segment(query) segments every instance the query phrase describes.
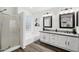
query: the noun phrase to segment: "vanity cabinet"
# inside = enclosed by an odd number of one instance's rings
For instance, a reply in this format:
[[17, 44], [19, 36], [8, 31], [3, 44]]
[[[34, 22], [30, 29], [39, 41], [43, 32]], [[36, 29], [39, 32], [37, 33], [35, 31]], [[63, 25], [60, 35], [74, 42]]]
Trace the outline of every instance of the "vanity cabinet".
[[[50, 41], [48, 42], [52, 42], [49, 44], [54, 45], [64, 48], [62, 47], [66, 47], [66, 41], [67, 43], [66, 38], [65, 36], [62, 36], [54, 34], [50, 34], [50, 37]], [[55, 37], [53, 38], [51, 38], [51, 37]]]
[[52, 33], [46, 33], [42, 32], [40, 36], [42, 37], [40, 37], [40, 41], [41, 41], [48, 44], [61, 48], [69, 51], [79, 51], [79, 37], [73, 36], [64, 35]]
[[53, 34], [49, 34], [50, 36], [50, 40], [49, 41], [51, 45], [56, 44], [57, 46], [58, 42], [57, 36], [58, 38], [58, 36]]
[[65, 36], [57, 35], [56, 38], [57, 36], [56, 40], [57, 39], [58, 46], [63, 47], [61, 48], [66, 47], [66, 41], [67, 43], [66, 38]]
[[41, 33], [40, 36], [41, 36], [40, 39], [41, 41], [49, 44], [49, 34], [47, 33]]

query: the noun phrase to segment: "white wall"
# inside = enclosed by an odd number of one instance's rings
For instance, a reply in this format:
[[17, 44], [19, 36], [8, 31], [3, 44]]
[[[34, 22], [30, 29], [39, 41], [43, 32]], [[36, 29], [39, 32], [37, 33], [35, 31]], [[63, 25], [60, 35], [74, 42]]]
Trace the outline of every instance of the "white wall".
[[[35, 16], [36, 17], [41, 21], [40, 24], [44, 24], [41, 22], [43, 22], [42, 19], [43, 21], [42, 17], [45, 13], [46, 15], [46, 12], [50, 12], [48, 13], [52, 14], [53, 18], [52, 25], [52, 29], [67, 30], [70, 31], [73, 29], [60, 29], [59, 26], [59, 14], [61, 11], [62, 10], [66, 7], [54, 7], [48, 10], [46, 10], [39, 12], [38, 12], [34, 14]], [[71, 9], [75, 10], [79, 9], [78, 7], [74, 7]], [[42, 27], [43, 25], [40, 26]], [[38, 28], [38, 30], [39, 30], [39, 29]]]
[[[35, 41], [36, 41], [36, 37], [40, 36], [38, 35], [40, 34], [34, 33], [37, 31], [34, 31], [34, 20], [33, 22], [34, 19], [33, 14], [26, 8], [28, 7], [24, 8], [20, 7], [22, 8], [18, 8], [18, 13], [20, 17], [20, 31], [21, 37], [20, 35], [21, 39], [20, 42], [21, 40], [20, 44], [21, 42], [21, 47], [23, 48], [27, 45]], [[31, 21], [31, 29], [29, 30], [25, 29], [27, 28], [26, 25], [28, 25], [27, 22], [30, 18], [31, 19], [30, 23]]]
[[[31, 12], [29, 10], [28, 12], [28, 7], [19, 7], [18, 10], [18, 15], [19, 13], [22, 17], [23, 21], [24, 19], [25, 21], [25, 25], [27, 25], [29, 24], [26, 24], [26, 21], [28, 21], [28, 18], [32, 18], [30, 19], [33, 20], [33, 16]], [[32, 31], [33, 30], [33, 21], [29, 21], [32, 23], [31, 26], [32, 24], [30, 31]], [[25, 29], [26, 31], [26, 26]], [[21, 15], [21, 14], [22, 14], [23, 15]]]

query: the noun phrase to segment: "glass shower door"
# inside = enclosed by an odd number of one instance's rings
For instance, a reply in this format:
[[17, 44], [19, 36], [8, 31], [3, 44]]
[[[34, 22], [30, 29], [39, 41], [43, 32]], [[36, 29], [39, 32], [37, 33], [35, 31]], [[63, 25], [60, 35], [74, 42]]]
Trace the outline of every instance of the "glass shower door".
[[0, 51], [3, 51], [9, 48], [10, 48], [9, 43], [9, 29], [8, 31], [9, 27], [9, 16], [4, 14], [0, 14], [1, 18], [0, 16]]
[[10, 45], [11, 47], [15, 47], [15, 46], [19, 45], [19, 38], [20, 40], [19, 35], [20, 35], [19, 30], [18, 17], [16, 16], [11, 16], [11, 18], [9, 22], [9, 26], [10, 38]]
[[13, 16], [4, 14], [0, 14], [0, 51], [5, 51], [13, 47], [17, 47], [15, 46], [19, 45], [19, 30], [18, 17], [17, 16]]

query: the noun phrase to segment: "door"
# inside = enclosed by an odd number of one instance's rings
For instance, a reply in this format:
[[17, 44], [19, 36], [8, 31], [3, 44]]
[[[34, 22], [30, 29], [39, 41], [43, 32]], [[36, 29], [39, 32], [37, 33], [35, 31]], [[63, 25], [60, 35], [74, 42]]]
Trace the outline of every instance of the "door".
[[68, 37], [67, 46], [67, 48], [73, 51], [79, 51], [79, 47], [78, 49], [79, 43], [78, 44], [79, 40], [79, 39], [75, 37]]

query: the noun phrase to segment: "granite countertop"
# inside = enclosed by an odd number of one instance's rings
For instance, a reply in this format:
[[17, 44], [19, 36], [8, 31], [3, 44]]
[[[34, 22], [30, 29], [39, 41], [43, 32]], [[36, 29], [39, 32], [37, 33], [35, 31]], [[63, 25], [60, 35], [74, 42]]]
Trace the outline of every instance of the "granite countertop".
[[52, 34], [62, 35], [75, 37], [79, 37], [79, 34], [67, 33], [60, 32], [50, 31], [40, 31], [40, 32]]

